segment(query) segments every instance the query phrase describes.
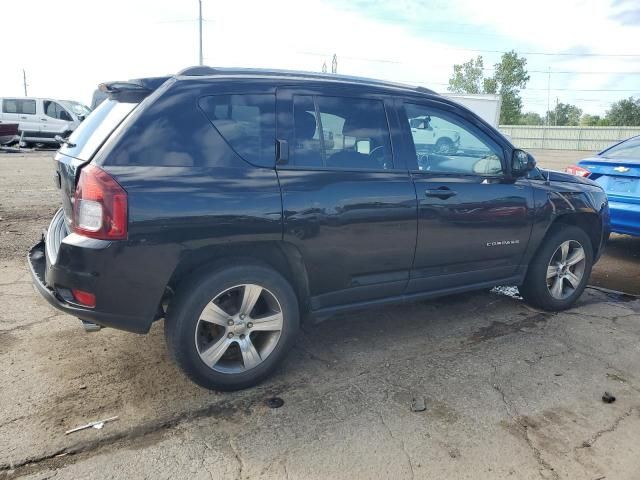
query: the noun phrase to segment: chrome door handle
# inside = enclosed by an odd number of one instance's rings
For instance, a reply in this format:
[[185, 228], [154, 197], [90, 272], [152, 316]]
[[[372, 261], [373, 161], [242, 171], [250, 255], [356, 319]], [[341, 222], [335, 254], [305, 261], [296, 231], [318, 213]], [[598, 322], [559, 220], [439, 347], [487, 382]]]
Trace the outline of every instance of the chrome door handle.
[[429, 189], [425, 190], [425, 197], [434, 197], [442, 199], [446, 199], [454, 196], [458, 193], [446, 187], [435, 189]]

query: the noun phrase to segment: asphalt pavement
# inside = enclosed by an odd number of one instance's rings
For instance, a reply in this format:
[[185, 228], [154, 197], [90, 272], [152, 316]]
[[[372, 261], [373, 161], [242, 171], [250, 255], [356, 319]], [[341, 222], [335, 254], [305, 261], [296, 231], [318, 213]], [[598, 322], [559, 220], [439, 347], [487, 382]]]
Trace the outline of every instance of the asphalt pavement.
[[[317, 326], [305, 326], [291, 355], [273, 378], [258, 387], [235, 393], [208, 392], [190, 383], [168, 359], [160, 320], [146, 336], [106, 329], [87, 335], [77, 320], [53, 310], [34, 293], [25, 264], [26, 249], [35, 242], [60, 202], [52, 180], [51, 152], [43, 153], [0, 155], [0, 353], [0, 478], [61, 479], [169, 478], [174, 479], [361, 479], [398, 478], [637, 479], [640, 473], [640, 299], [589, 287], [574, 309], [558, 314], [537, 311], [524, 304], [511, 289], [477, 292], [418, 303], [367, 310], [333, 318]], [[622, 236], [614, 239], [593, 275], [611, 289], [620, 283], [626, 292], [637, 286], [638, 241]], [[100, 429], [91, 428], [65, 435], [65, 431], [89, 422], [118, 416]], [[545, 157], [536, 151], [540, 164], [572, 160]], [[605, 391], [616, 397], [612, 404], [601, 400]], [[269, 408], [275, 396], [284, 402], [280, 408]]]

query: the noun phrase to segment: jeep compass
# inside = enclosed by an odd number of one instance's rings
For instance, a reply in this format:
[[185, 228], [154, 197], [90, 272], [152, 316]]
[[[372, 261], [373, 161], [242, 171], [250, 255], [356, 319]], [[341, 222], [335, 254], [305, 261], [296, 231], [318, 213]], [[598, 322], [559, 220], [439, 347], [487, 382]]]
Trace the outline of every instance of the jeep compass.
[[[232, 390], [253, 386], [271, 374], [293, 344], [301, 321], [317, 321], [339, 312], [396, 302], [410, 301], [502, 285], [518, 285], [525, 302], [546, 310], [568, 309], [578, 300], [609, 235], [607, 196], [597, 183], [576, 176], [538, 169], [533, 159], [468, 109], [427, 89], [355, 77], [285, 71], [191, 67], [174, 76], [105, 83], [99, 87], [107, 97], [67, 140], [56, 154], [54, 180], [61, 193], [62, 206], [28, 257], [36, 290], [53, 306], [92, 325], [146, 333], [154, 321], [163, 318], [167, 345], [179, 367], [194, 381], [209, 389]], [[434, 148], [414, 122], [423, 118], [453, 137], [466, 139], [451, 148]]]

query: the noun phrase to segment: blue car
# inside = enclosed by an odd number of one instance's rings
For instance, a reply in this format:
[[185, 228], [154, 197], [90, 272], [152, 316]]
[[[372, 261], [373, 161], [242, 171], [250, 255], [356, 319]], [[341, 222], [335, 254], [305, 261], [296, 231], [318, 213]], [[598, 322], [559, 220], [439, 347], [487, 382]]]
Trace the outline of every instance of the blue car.
[[609, 199], [611, 230], [617, 233], [640, 236], [640, 136], [635, 136], [611, 146], [592, 157], [581, 160], [577, 165], [568, 167], [566, 172], [594, 180], [605, 190]]

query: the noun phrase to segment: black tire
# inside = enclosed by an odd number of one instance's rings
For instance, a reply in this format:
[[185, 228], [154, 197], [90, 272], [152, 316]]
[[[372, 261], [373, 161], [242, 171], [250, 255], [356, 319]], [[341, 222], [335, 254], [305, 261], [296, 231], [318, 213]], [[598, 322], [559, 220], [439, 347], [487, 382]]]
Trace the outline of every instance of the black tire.
[[[542, 244], [530, 264], [523, 285], [518, 288], [522, 296], [526, 302], [535, 307], [549, 311], [558, 311], [567, 309], [572, 307], [583, 292], [590, 276], [593, 263], [593, 250], [591, 240], [584, 230], [577, 227], [563, 224], [552, 227], [544, 239]], [[557, 298], [551, 294], [549, 282], [555, 282], [555, 278], [547, 280], [548, 271], [547, 270], [554, 255], [563, 243], [571, 241], [574, 246], [581, 245], [584, 253], [584, 264], [580, 281], [575, 289], [567, 280], [560, 280], [562, 286], [568, 286], [570, 293], [564, 298]]]
[[[291, 347], [299, 327], [299, 310], [297, 298], [290, 284], [278, 273], [269, 267], [257, 264], [242, 264], [229, 266], [197, 274], [179, 286], [173, 299], [169, 306], [165, 322], [165, 336], [170, 353], [178, 365], [190, 379], [204, 388], [222, 391], [232, 391], [252, 387], [271, 375]], [[215, 370], [203, 362], [198, 351], [196, 332], [199, 320], [204, 308], [220, 294], [238, 285], [254, 284], [267, 289], [267, 293], [276, 299], [282, 313], [282, 329], [274, 348], [260, 363], [250, 369], [235, 373], [226, 373]], [[247, 332], [247, 337], [252, 338]]]
[[438, 139], [435, 145], [435, 153], [443, 155], [451, 155], [456, 152], [456, 148], [452, 140], [446, 137], [441, 137], [443, 138]]

